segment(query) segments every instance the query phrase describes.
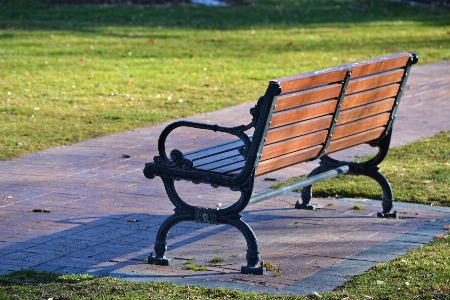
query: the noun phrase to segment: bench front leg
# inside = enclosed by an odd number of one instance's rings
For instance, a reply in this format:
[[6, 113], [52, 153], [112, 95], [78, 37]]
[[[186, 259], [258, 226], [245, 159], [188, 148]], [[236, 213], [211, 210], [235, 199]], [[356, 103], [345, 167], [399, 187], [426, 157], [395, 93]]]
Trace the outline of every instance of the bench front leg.
[[168, 217], [161, 225], [157, 233], [154, 249], [155, 254], [154, 256], [152, 252], [148, 258], [148, 264], [163, 265], [167, 266], [171, 265], [171, 259], [166, 257], [165, 255], [167, 251], [167, 241], [166, 243], [167, 236], [171, 228], [177, 224], [184, 221], [192, 221], [193, 219], [191, 215], [185, 214], [175, 214]]
[[246, 207], [250, 200], [253, 188], [253, 180], [247, 181], [246, 185], [239, 188], [241, 195], [239, 199], [233, 204], [225, 208], [219, 209], [196, 207], [190, 205], [181, 199], [176, 190], [173, 178], [161, 177], [163, 181], [168, 197], [175, 207], [175, 213], [167, 218], [162, 224], [157, 232], [154, 250], [148, 258], [148, 264], [165, 265], [167, 266], [171, 264], [171, 259], [166, 257], [167, 247], [167, 236], [169, 232], [176, 224], [186, 221], [193, 221], [197, 223], [214, 224], [228, 224], [238, 229], [243, 235], [247, 244], [247, 256], [246, 254], [247, 265], [241, 267], [241, 272], [245, 274], [264, 275], [267, 271], [262, 265], [258, 266], [260, 259], [260, 253], [257, 239], [253, 231], [247, 223], [243, 221], [240, 212]]
[[247, 244], [247, 253], [246, 258], [247, 262], [247, 266], [241, 266], [241, 273], [245, 274], [262, 275], [266, 275], [266, 269], [261, 262], [261, 266], [257, 266], [260, 260], [260, 253], [258, 244], [257, 239], [253, 231], [250, 227], [246, 222], [239, 218], [240, 219], [225, 219], [220, 222], [231, 225], [238, 229], [244, 236]]

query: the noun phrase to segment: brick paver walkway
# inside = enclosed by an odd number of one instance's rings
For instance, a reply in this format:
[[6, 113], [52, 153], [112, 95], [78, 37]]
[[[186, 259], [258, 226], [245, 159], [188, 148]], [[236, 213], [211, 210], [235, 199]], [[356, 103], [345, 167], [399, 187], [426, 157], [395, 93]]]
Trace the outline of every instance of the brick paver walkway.
[[[0, 275], [22, 269], [114, 275], [135, 280], [169, 280], [177, 283], [227, 287], [275, 293], [307, 294], [311, 292], [331, 290], [345, 281], [346, 276], [363, 272], [378, 262], [390, 260], [405, 252], [433, 239], [436, 234], [443, 231], [442, 225], [450, 222], [450, 210], [446, 208], [418, 205], [394, 204], [404, 217], [398, 220], [376, 219], [375, 214], [382, 207], [379, 201], [342, 199], [313, 199], [315, 203], [326, 205], [331, 201], [336, 205], [317, 212], [295, 210], [291, 208], [298, 195], [292, 193], [249, 206], [244, 212], [244, 218], [254, 230], [260, 243], [262, 259], [278, 265], [280, 276], [273, 276], [276, 272], [270, 271], [267, 276], [247, 276], [239, 273], [240, 266], [245, 264], [245, 240], [236, 229], [222, 225], [218, 226], [190, 223], [180, 223], [170, 232], [168, 257], [173, 258], [173, 267], [152, 266], [141, 262], [153, 249], [153, 243], [160, 224], [172, 211], [173, 207], [167, 198], [160, 180], [146, 180], [142, 174], [142, 167], [156, 155], [157, 139], [166, 123], [108, 136], [66, 146], [45, 150], [0, 163]], [[450, 129], [450, 61], [414, 67], [394, 125], [393, 147]], [[195, 205], [214, 207], [220, 203], [226, 204], [236, 200], [236, 192], [179, 182], [179, 190]], [[250, 119], [248, 112], [254, 103], [247, 103], [219, 111], [193, 116], [191, 120], [227, 125], [247, 123]], [[261, 192], [274, 182], [263, 180], [270, 177], [282, 180], [309, 172], [318, 162], [309, 162], [257, 178], [254, 192]], [[175, 134], [174, 147], [186, 151], [205, 145], [205, 138], [202, 132], [189, 132], [178, 130]], [[373, 151], [369, 146], [340, 152], [334, 157], [350, 160]], [[182, 268], [189, 258], [194, 258], [197, 265], [208, 265], [206, 272], [190, 271]], [[226, 135], [207, 136], [207, 144], [225, 140]], [[363, 205], [365, 210], [353, 211], [354, 200]], [[216, 257], [224, 258], [224, 262], [214, 265], [209, 262]]]

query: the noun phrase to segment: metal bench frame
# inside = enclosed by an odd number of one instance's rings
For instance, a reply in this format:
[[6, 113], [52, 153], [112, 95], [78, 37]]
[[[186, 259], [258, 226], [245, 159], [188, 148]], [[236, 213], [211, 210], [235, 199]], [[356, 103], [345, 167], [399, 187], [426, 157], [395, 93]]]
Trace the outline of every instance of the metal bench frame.
[[[320, 166], [312, 171], [305, 180], [296, 183], [264, 195], [257, 195], [252, 198], [253, 185], [256, 171], [261, 155], [277, 97], [281, 92], [281, 85], [277, 82], [271, 82], [264, 94], [250, 111], [253, 118], [249, 124], [230, 128], [213, 125], [183, 121], [174, 122], [163, 130], [158, 141], [158, 148], [159, 156], [154, 156], [154, 163], [147, 163], [144, 169], [144, 175], [151, 180], [156, 176], [161, 177], [168, 197], [175, 207], [174, 214], [168, 217], [161, 225], [157, 233], [154, 249], [155, 254], [151, 253], [148, 260], [149, 264], [166, 265], [171, 265], [171, 260], [165, 256], [167, 249], [166, 239], [169, 232], [176, 224], [186, 221], [210, 224], [227, 224], [235, 227], [244, 235], [247, 245], [247, 265], [241, 267], [241, 273], [260, 275], [265, 274], [266, 270], [260, 260], [260, 253], [257, 239], [252, 229], [242, 218], [242, 212], [248, 204], [264, 200], [282, 193], [303, 187], [302, 194], [302, 203], [297, 203], [295, 207], [299, 209], [315, 209], [309, 202], [312, 196], [311, 188], [312, 184], [343, 173], [368, 176], [376, 180], [383, 190], [382, 212], [378, 213], [378, 217], [397, 218], [396, 212], [391, 212], [393, 205], [393, 195], [391, 187], [388, 181], [378, 170], [378, 166], [387, 155], [391, 138], [393, 124], [398, 106], [412, 65], [418, 61], [417, 55], [412, 54], [407, 64], [394, 105], [389, 122], [382, 137], [369, 143], [372, 147], [379, 147], [379, 152], [375, 157], [364, 163], [346, 162], [335, 160], [324, 154], [330, 143], [352, 70], [348, 70], [342, 87], [334, 115], [332, 124], [323, 148], [319, 155], [321, 160]], [[166, 139], [173, 130], [180, 127], [188, 127], [226, 133], [236, 136], [243, 142], [243, 146], [239, 147], [239, 152], [245, 159], [245, 164], [238, 176], [233, 176], [195, 169], [191, 160], [187, 159], [181, 151], [176, 149], [171, 151], [168, 158], [165, 147]], [[227, 187], [234, 191], [240, 191], [240, 198], [232, 205], [222, 208], [208, 208], [191, 206], [181, 199], [176, 190], [174, 182], [178, 180], [187, 180], [195, 184], [204, 183], [209, 184], [214, 187]], [[245, 132], [254, 127], [253, 137], [248, 136]]]

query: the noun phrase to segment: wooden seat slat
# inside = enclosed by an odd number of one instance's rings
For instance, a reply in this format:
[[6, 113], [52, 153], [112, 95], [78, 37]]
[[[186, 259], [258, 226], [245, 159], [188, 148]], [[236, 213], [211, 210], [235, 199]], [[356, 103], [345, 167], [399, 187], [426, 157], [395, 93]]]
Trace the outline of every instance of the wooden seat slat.
[[353, 122], [344, 124], [336, 127], [333, 133], [332, 140], [336, 140], [341, 138], [372, 129], [383, 126], [386, 126], [388, 122], [390, 117], [390, 112], [385, 113], [366, 118]]
[[363, 105], [369, 103], [374, 102], [388, 98], [396, 96], [398, 92], [399, 88], [399, 84], [394, 84], [378, 88], [371, 90], [350, 95], [345, 98], [342, 104], [341, 112], [351, 108]]
[[390, 71], [356, 79], [350, 81], [347, 87], [346, 94], [348, 95], [362, 91], [371, 89], [382, 86], [387, 85], [394, 83], [399, 83], [403, 77], [404, 71], [403, 69], [397, 69]]
[[321, 116], [328, 114], [334, 113], [337, 104], [337, 100], [329, 100], [304, 106], [297, 108], [279, 112], [272, 114], [271, 124], [269, 127], [269, 129], [297, 122], [302, 120], [309, 119]]
[[319, 144], [323, 143], [326, 141], [328, 130], [320, 131], [305, 135], [264, 146], [262, 153], [262, 159], [266, 160], [271, 158], [292, 152], [297, 150], [307, 148]]
[[219, 160], [217, 160], [208, 164], [200, 165], [202, 166], [194, 167], [197, 169], [209, 171], [227, 166], [233, 164], [243, 162], [245, 163], [245, 160], [243, 156], [239, 154], [235, 156], [229, 157], [225, 159]]
[[394, 104], [396, 98], [389, 98], [384, 100], [375, 102], [370, 104], [346, 110], [341, 112], [338, 118], [337, 125], [340, 125], [361, 119], [381, 113], [390, 111]]
[[310, 148], [304, 149], [270, 159], [264, 160], [264, 158], [260, 161], [256, 172], [256, 176], [257, 176], [276, 170], [292, 165], [312, 159], [316, 158], [319, 154], [323, 147], [322, 145], [317, 145]]
[[351, 147], [357, 145], [375, 140], [381, 137], [385, 130], [385, 127], [380, 127], [374, 129], [339, 139], [331, 142], [325, 153], [327, 154]]
[[211, 170], [211, 172], [214, 172], [222, 174], [227, 175], [239, 174], [240, 170], [244, 167], [245, 163], [245, 161], [241, 161], [243, 162], [239, 162], [225, 166]]
[[327, 115], [321, 117], [291, 124], [281, 127], [274, 128], [268, 130], [266, 137], [265, 145], [277, 142], [294, 137], [300, 136], [309, 133], [317, 131], [324, 129], [328, 129], [331, 125], [332, 119], [332, 115]]
[[236, 149], [245, 144], [240, 140], [233, 140], [233, 141], [210, 147], [199, 149], [184, 155], [187, 159], [194, 161], [203, 158], [213, 155], [217, 153], [229, 151]]
[[194, 167], [200, 167], [204, 165], [213, 163], [216, 161], [224, 159], [228, 159], [228, 158], [236, 156], [241, 155], [237, 149], [231, 149], [228, 151], [217, 153], [215, 153], [207, 157], [206, 157], [196, 160], [193, 161], [194, 165]]
[[331, 85], [325, 86], [291, 94], [281, 95], [277, 97], [276, 106], [273, 112], [289, 109], [295, 107], [309, 104], [320, 101], [339, 97], [340, 92], [342, 88], [342, 84], [333, 84]]

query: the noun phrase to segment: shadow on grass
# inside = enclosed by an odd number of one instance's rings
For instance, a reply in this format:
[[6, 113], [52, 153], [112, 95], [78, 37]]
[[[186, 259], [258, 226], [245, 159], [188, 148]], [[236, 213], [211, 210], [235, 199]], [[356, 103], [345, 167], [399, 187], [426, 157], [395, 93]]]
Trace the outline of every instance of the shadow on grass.
[[[306, 0], [302, 1], [292, 0], [277, 1], [271, 0], [261, 0], [245, 6], [209, 7], [188, 4], [172, 5], [142, 6], [121, 5], [117, 6], [58, 5], [46, 2], [17, 0], [19, 1], [4, 0], [0, 2], [0, 29], [43, 30], [62, 30], [88, 32], [104, 27], [136, 27], [228, 30], [252, 27], [280, 28], [330, 26], [335, 27], [347, 27], [354, 23], [367, 23], [381, 21], [418, 21], [430, 26], [440, 26], [450, 24], [450, 10], [443, 8], [410, 6], [406, 4], [384, 1], [376, 2], [367, 0], [361, 1], [318, 1]], [[3, 33], [0, 38], [9, 37]]]

